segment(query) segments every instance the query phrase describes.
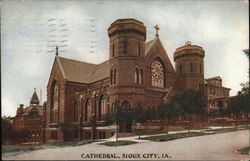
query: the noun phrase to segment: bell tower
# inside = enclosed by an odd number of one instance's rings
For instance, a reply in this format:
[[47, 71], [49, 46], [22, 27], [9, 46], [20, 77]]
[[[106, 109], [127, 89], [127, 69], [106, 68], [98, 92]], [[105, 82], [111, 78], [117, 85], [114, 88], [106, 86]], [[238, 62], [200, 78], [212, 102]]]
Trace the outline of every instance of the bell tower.
[[140, 58], [144, 58], [144, 53], [146, 34], [146, 28], [143, 23], [137, 20], [133, 19], [119, 19], [114, 22], [111, 25], [108, 29], [108, 33], [110, 40], [110, 59], [120, 57], [127, 57], [132, 56]]
[[122, 100], [122, 97], [126, 98], [130, 97], [127, 95], [129, 92], [132, 98], [132, 93], [136, 93], [136, 89], [143, 88], [144, 77], [143, 73], [145, 70], [145, 65], [144, 60], [146, 33], [146, 28], [143, 23], [134, 19], [130, 18], [128, 19], [119, 19], [112, 23], [108, 29], [108, 34], [110, 41], [109, 65], [110, 77], [110, 95], [116, 96], [112, 98]]
[[205, 55], [205, 52], [202, 47], [201, 47], [197, 45], [192, 45], [190, 41], [188, 41], [184, 46], [177, 48], [174, 54], [175, 68], [178, 81], [178, 86], [179, 90], [187, 89], [187, 88], [202, 92], [203, 88], [204, 80], [204, 63], [203, 59]]

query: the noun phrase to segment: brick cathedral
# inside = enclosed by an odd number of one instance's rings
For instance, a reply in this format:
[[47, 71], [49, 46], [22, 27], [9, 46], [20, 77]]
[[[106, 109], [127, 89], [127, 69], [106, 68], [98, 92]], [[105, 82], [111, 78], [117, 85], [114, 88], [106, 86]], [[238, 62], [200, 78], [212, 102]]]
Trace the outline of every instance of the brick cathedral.
[[[103, 62], [99, 64], [93, 64], [61, 57], [56, 55], [47, 86], [46, 121], [46, 142], [60, 142], [70, 140], [87, 140], [93, 138], [104, 138], [112, 136], [116, 133], [116, 126], [106, 126], [104, 120], [105, 113], [113, 113], [115, 100], [119, 100], [122, 106], [134, 108], [138, 106], [156, 108], [162, 101], [176, 92], [185, 89], [190, 88], [200, 92], [208, 99], [207, 111], [213, 109], [216, 105], [215, 99], [224, 99], [228, 98], [230, 89], [222, 86], [222, 80], [219, 76], [206, 79], [204, 77], [204, 60], [205, 52], [202, 47], [187, 42], [184, 46], [177, 48], [174, 54], [175, 69], [171, 63], [167, 53], [164, 48], [159, 37], [158, 32], [159, 28], [156, 25], [156, 37], [152, 40], [146, 43], [146, 28], [142, 22], [134, 19], [118, 19], [110, 25], [108, 29], [109, 43], [109, 60]], [[94, 133], [89, 123], [90, 119], [94, 114], [96, 117], [96, 129]], [[62, 126], [71, 125], [66, 130], [62, 130]], [[120, 128], [121, 132], [128, 132], [126, 128]], [[133, 127], [130, 127], [129, 132], [133, 132]]]

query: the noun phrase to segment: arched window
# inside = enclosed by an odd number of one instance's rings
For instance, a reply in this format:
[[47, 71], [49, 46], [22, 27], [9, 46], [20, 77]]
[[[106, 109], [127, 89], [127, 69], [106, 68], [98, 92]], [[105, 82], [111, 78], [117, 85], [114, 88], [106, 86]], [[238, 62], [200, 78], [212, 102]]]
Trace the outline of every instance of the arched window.
[[124, 40], [123, 44], [123, 48], [124, 54], [127, 54], [128, 50], [128, 44], [127, 40]]
[[140, 43], [138, 43], [137, 46], [137, 56], [140, 56]]
[[115, 51], [115, 45], [113, 43], [112, 48], [112, 57], [114, 57]]
[[202, 73], [202, 64], [200, 64], [200, 73]]
[[113, 82], [113, 70], [111, 70], [110, 75], [110, 83], [112, 86]]
[[50, 118], [51, 123], [54, 123], [58, 121], [59, 119], [58, 108], [59, 110], [59, 86], [57, 81], [55, 79], [52, 83], [51, 87], [50, 100], [50, 105], [51, 109]]
[[89, 97], [86, 101], [84, 109], [84, 121], [86, 122], [90, 119], [91, 115], [91, 103]]
[[156, 61], [155, 59], [151, 65], [151, 85], [157, 87], [164, 87], [164, 69], [162, 64], [160, 60], [156, 59]]
[[38, 116], [38, 110], [34, 109], [30, 111], [29, 115], [32, 116]]
[[98, 120], [103, 120], [104, 118], [104, 116], [106, 112], [106, 100], [103, 95], [101, 95], [99, 101], [98, 117]]
[[135, 83], [138, 84], [139, 84], [139, 71], [137, 67], [135, 70]]
[[140, 69], [140, 84], [143, 84], [143, 71], [144, 70]]
[[58, 91], [59, 93], [58, 88], [59, 88], [58, 85], [57, 81], [55, 79], [52, 84], [51, 91], [51, 105], [52, 109], [58, 109], [58, 100], [59, 98]]
[[179, 72], [181, 75], [182, 73], [182, 65], [180, 65]]
[[122, 104], [121, 103], [121, 107], [130, 108], [131, 108], [131, 104], [128, 102], [130, 101], [124, 100]]
[[116, 74], [116, 69], [114, 69], [114, 75], [113, 80], [113, 84], [116, 84], [116, 78], [117, 72]]
[[78, 120], [78, 112], [77, 103], [75, 100], [73, 103], [73, 116], [74, 122], [77, 122]]
[[190, 66], [190, 72], [193, 72], [193, 65], [191, 61]]

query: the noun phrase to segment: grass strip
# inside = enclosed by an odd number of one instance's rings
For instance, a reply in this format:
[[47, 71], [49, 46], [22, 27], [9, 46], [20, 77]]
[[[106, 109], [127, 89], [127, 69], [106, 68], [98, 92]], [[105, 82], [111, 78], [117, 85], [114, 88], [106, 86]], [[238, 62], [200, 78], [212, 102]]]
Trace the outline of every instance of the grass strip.
[[93, 143], [91, 142], [95, 142], [91, 140], [87, 141], [85, 141], [75, 142], [77, 141], [73, 142], [74, 141], [70, 142], [53, 143], [48, 143], [40, 145], [19, 145], [21, 144], [13, 145], [2, 145], [2, 151], [3, 153], [10, 152], [27, 151], [37, 150], [42, 149], [54, 148], [71, 146], [78, 146]]
[[247, 148], [243, 148], [236, 151], [240, 153], [242, 154], [246, 154], [249, 155], [250, 153], [250, 147], [245, 147]]
[[237, 127], [239, 128], [234, 127], [233, 128], [229, 128], [215, 129], [211, 129], [205, 131], [220, 133], [229, 132], [231, 132], [236, 131], [249, 129], [249, 127]]
[[102, 143], [100, 143], [100, 145], [113, 146], [118, 147], [116, 146], [121, 146], [133, 144], [138, 143], [134, 141], [121, 140], [117, 140], [119, 141], [110, 141]]
[[2, 152], [4, 153], [8, 152], [21, 151], [26, 151], [37, 150], [42, 149], [44, 148], [38, 145], [2, 145]]
[[197, 136], [207, 135], [205, 134], [207, 133], [199, 132], [183, 132], [185, 133], [180, 133], [170, 134], [155, 136], [145, 137], [141, 138], [141, 139], [153, 141], [157, 141], [158, 142], [172, 140], [182, 138]]

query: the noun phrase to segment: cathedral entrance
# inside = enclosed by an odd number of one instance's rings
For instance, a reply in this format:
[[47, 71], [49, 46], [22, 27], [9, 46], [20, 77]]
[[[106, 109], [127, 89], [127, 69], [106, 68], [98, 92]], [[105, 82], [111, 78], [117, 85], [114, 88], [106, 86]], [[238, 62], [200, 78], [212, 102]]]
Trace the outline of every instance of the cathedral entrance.
[[132, 122], [126, 122], [126, 133], [131, 133], [132, 131]]
[[119, 130], [120, 133], [131, 133], [132, 131], [132, 122], [130, 117], [128, 116], [128, 111], [126, 111], [129, 109], [131, 109], [131, 105], [129, 101], [128, 100], [124, 100], [122, 104], [121, 105], [122, 108], [126, 108], [127, 110], [126, 109], [125, 116], [126, 114], [125, 118], [126, 122], [124, 122], [119, 125], [120, 129]]
[[122, 133], [131, 133], [132, 131], [132, 122], [127, 122], [119, 124], [119, 132]]

